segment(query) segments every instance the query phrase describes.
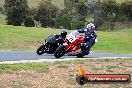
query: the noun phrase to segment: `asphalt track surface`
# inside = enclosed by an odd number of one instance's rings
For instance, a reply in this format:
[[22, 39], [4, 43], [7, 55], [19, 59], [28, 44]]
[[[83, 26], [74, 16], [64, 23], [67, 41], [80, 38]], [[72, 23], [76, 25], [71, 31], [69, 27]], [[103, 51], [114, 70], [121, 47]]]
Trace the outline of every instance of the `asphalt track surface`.
[[[15, 61], [30, 60], [40, 60], [40, 59], [44, 61], [45, 60], [52, 60], [56, 59], [53, 54], [49, 54], [37, 55], [35, 51], [0, 51], [0, 62], [7, 61]], [[90, 52], [90, 54], [85, 56], [84, 58], [100, 58], [98, 59], [105, 58], [103, 59], [108, 58], [132, 58], [132, 54], [119, 54], [105, 53], [98, 53]], [[66, 55], [62, 57], [59, 59], [63, 59], [61, 60], [69, 58], [76, 59], [76, 56], [68, 56]]]

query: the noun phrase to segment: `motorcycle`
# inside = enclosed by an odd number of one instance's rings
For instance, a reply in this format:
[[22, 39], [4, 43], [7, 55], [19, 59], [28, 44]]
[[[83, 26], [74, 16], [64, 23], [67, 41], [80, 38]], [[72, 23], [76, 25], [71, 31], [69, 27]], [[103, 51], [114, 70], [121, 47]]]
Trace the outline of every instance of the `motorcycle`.
[[68, 35], [67, 35], [65, 40], [64, 41], [63, 45], [60, 45], [56, 50], [54, 54], [55, 57], [58, 58], [62, 57], [63, 55], [67, 53], [69, 56], [75, 56], [79, 57], [79, 58], [84, 56], [84, 55], [81, 49], [80, 44], [80, 43], [84, 43], [85, 39], [85, 37], [78, 34], [80, 33], [76, 30], [72, 32]]
[[52, 54], [53, 54], [60, 45], [63, 44], [63, 39], [59, 38], [59, 35], [55, 34], [51, 34], [46, 37], [48, 38], [46, 38], [44, 43], [38, 48], [36, 53], [39, 55], [41, 55], [45, 53]]

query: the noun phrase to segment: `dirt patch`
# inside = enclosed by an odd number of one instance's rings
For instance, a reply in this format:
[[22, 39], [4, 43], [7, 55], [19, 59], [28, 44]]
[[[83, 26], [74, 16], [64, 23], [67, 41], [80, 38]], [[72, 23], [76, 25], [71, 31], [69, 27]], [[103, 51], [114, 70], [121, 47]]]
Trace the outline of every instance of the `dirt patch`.
[[74, 63], [71, 62], [70, 64], [68, 63], [55, 64], [49, 67], [48, 72], [40, 72], [33, 70], [32, 71], [28, 70], [15, 71], [11, 73], [1, 73], [0, 76], [0, 88], [75, 88], [79, 87], [88, 88], [124, 88], [132, 88], [132, 83], [128, 84], [87, 84], [83, 86], [81, 86], [76, 83], [76, 79], [77, 67], [79, 67], [81, 64], [83, 67], [87, 72], [87, 73], [102, 74], [128, 74], [128, 73], [132, 75], [132, 60], [126, 61], [118, 61], [114, 60], [112, 61], [90, 61]]

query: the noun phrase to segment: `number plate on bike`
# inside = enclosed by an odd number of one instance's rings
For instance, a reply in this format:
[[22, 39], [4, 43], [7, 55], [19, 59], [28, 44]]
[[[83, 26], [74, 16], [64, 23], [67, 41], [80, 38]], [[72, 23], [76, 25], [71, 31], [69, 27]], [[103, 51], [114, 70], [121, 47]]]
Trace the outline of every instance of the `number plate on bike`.
[[74, 35], [70, 34], [69, 34], [67, 38], [67, 40], [71, 43], [75, 41], [76, 39]]

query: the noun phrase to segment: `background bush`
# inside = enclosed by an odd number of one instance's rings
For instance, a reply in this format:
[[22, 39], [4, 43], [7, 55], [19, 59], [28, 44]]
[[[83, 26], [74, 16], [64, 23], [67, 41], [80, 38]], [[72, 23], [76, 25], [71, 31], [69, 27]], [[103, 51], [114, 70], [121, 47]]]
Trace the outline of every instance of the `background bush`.
[[[5, 4], [4, 7], [6, 14], [7, 18], [7, 24], [12, 25], [21, 25], [24, 21], [25, 17], [26, 18], [25, 23], [26, 21], [25, 26], [32, 26], [28, 24], [32, 24], [34, 26], [32, 19], [33, 20], [35, 20], [35, 25], [38, 25], [44, 27], [58, 28], [62, 27], [70, 30], [80, 28], [86, 27], [87, 23], [93, 22], [95, 24], [96, 28], [96, 30], [107, 30], [111, 31], [115, 29], [124, 29], [125, 27], [129, 28], [132, 27], [130, 24], [132, 24], [132, 1], [127, 0], [123, 2], [119, 3], [119, 1], [117, 4], [116, 0], [64, 0], [64, 9], [61, 9], [55, 6], [52, 2], [52, 0], [42, 0], [38, 5], [38, 7], [30, 8], [28, 8], [27, 4], [27, 0], [13, 0], [12, 2], [9, 0], [5, 0]], [[30, 17], [32, 18], [27, 18]], [[29, 23], [28, 21], [29, 19]]]
[[34, 27], [35, 26], [35, 22], [34, 21], [31, 17], [27, 17], [25, 20], [24, 25], [27, 27]]
[[8, 25], [21, 26], [21, 25], [26, 17], [28, 7], [27, 0], [5, 0], [4, 8], [6, 13], [7, 19], [6, 17], [7, 23]]
[[56, 6], [51, 3], [51, 1], [46, 0], [42, 0], [39, 4], [39, 6], [36, 12], [35, 19], [36, 21], [40, 21], [42, 27], [54, 27], [55, 25], [55, 21], [56, 15], [58, 10]]

